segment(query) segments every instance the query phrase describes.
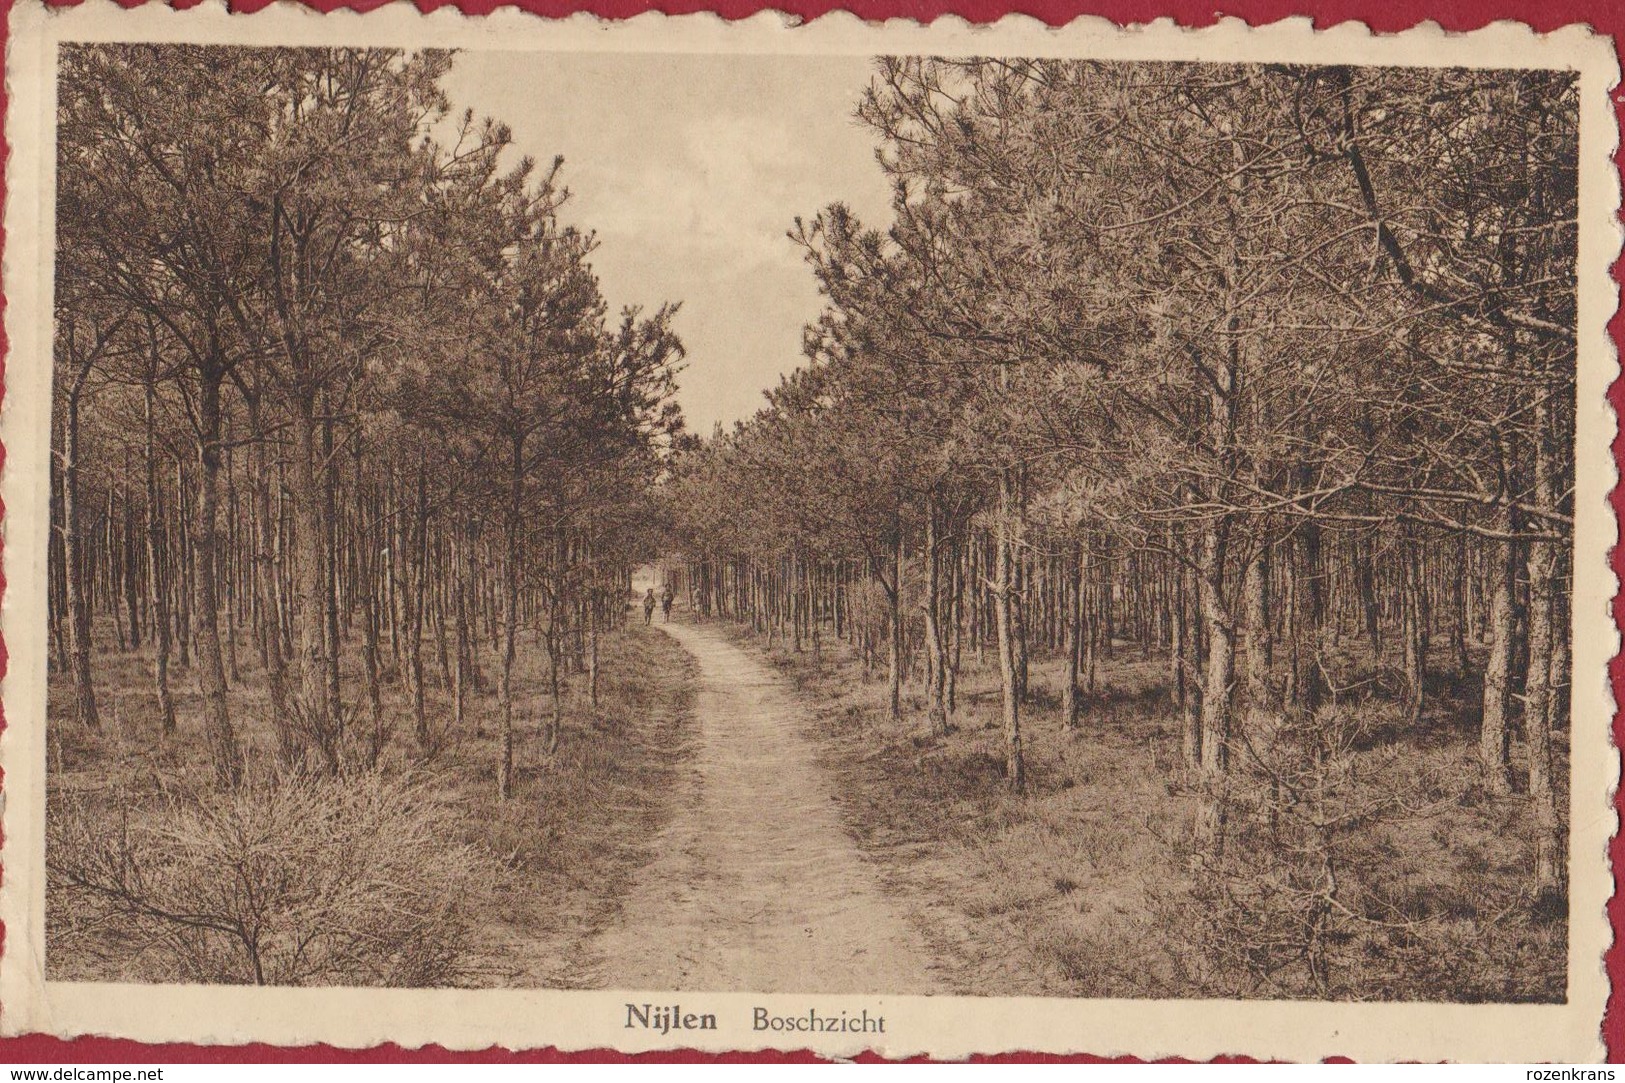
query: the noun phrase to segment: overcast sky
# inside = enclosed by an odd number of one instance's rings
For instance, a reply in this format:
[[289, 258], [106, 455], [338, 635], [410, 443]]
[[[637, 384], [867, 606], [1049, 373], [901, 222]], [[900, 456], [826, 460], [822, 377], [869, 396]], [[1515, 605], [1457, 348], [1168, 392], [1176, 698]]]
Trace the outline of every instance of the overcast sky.
[[819, 314], [820, 300], [810, 270], [785, 234], [798, 214], [809, 218], [832, 200], [846, 201], [866, 223], [887, 221], [888, 186], [873, 156], [873, 139], [851, 116], [871, 69], [865, 58], [575, 54], [462, 54], [444, 85], [456, 105], [509, 123], [519, 149], [545, 165], [557, 154], [565, 156], [564, 178], [572, 193], [565, 220], [598, 233], [601, 244], [593, 260], [612, 310], [638, 302], [650, 310], [669, 299], [684, 302], [677, 325], [689, 354], [679, 397], [692, 430], [708, 436], [714, 422], [747, 417], [763, 404], [760, 392], [800, 362], [801, 327]]

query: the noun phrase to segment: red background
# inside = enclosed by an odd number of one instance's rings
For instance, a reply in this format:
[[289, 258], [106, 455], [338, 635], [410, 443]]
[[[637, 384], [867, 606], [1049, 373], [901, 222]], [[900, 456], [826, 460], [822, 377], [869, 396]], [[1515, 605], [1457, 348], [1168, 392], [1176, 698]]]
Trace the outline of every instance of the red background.
[[[771, 7], [808, 20], [833, 10], [847, 10], [866, 19], [909, 18], [926, 21], [951, 13], [973, 22], [988, 22], [1010, 13], [1028, 14], [1055, 26], [1080, 15], [1104, 16], [1124, 25], [1170, 16], [1186, 27], [1209, 26], [1221, 17], [1239, 17], [1256, 26], [1294, 16], [1311, 16], [1318, 29], [1356, 20], [1379, 32], [1397, 32], [1429, 20], [1449, 31], [1469, 31], [1500, 20], [1519, 20], [1542, 32], [1579, 22], [1613, 38], [1617, 56], [1625, 29], [1625, 0], [1221, 0], [1090, 0], [1081, 4], [1050, 0], [788, 0], [775, 5], [749, 0], [677, 0], [661, 4], [634, 0], [416, 0], [422, 11], [451, 7], [474, 16], [508, 5], [549, 17], [584, 11], [616, 19], [655, 9], [670, 14], [710, 11], [727, 18], [741, 18]], [[121, 1040], [90, 1038], [67, 1041], [41, 1036], [0, 1039], [0, 1063], [217, 1063], [250, 1062], [325, 1063], [424, 1062], [432, 1063], [695, 1062], [808, 1063], [821, 1059], [808, 1052], [707, 1055], [685, 1051], [630, 1056], [604, 1051], [565, 1054], [551, 1049], [513, 1052], [498, 1048], [469, 1052], [450, 1051], [435, 1045], [411, 1050], [390, 1044], [357, 1051], [318, 1045], [298, 1047], [157, 1045]], [[1607, 908], [1617, 939], [1604, 958], [1612, 987], [1602, 1031], [1611, 1061], [1625, 1061], [1625, 1006], [1618, 991], [1625, 980], [1625, 953], [1617, 941], [1625, 919], [1625, 900], [1616, 891]], [[387, 0], [303, 0], [318, 11], [375, 9]], [[975, 1059], [999, 1062], [1101, 1062], [1103, 1058], [1012, 1055]], [[1609, 673], [1616, 701], [1625, 701], [1625, 655], [1612, 660]], [[1609, 326], [1616, 346], [1625, 349], [1625, 316], [1617, 312]], [[1617, 412], [1625, 412], [1625, 379], [1611, 386], [1608, 398]], [[1625, 841], [1617, 835], [1609, 845], [1615, 875], [1625, 859]], [[231, 8], [244, 14], [266, 7], [272, 0], [238, 0]], [[1625, 91], [1612, 92], [1616, 118], [1625, 129]], [[1625, 595], [1611, 602], [1616, 624], [1625, 627]], [[1625, 579], [1625, 555], [1617, 549], [1609, 555], [1615, 573]], [[1617, 518], [1625, 507], [1625, 488], [1616, 488], [1610, 499]], [[1617, 714], [1612, 725], [1616, 744], [1625, 743], [1625, 718]], [[1616, 432], [1613, 447], [1616, 463], [1625, 461], [1625, 438]], [[1611, 270], [1616, 284], [1625, 284], [1624, 260]], [[0, 329], [0, 379], [7, 343]], [[1625, 150], [1616, 151], [1615, 164], [1625, 172]], [[0, 14], [8, 17], [13, 0], [0, 0]], [[177, 0], [175, 8], [190, 8], [201, 0]], [[0, 676], [5, 671], [6, 651], [0, 640]], [[1625, 815], [1625, 804], [1616, 793], [1616, 807]], [[0, 144], [0, 155], [9, 155], [8, 142]]]

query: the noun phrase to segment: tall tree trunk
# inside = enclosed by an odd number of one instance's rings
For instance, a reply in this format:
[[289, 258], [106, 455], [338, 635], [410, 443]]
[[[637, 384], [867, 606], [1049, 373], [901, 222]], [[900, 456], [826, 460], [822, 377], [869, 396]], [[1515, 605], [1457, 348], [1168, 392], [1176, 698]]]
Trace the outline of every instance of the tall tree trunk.
[[1564, 839], [1558, 789], [1553, 778], [1554, 766], [1551, 667], [1555, 634], [1556, 546], [1551, 544], [1531, 544], [1526, 568], [1529, 577], [1528, 632], [1528, 666], [1525, 684], [1524, 711], [1529, 767], [1529, 795], [1534, 807], [1537, 835], [1534, 875], [1537, 890], [1553, 890], [1560, 885], [1564, 868]]
[[1017, 698], [1025, 705], [1029, 700], [1029, 673], [1028, 599], [1030, 592], [1026, 562], [1023, 555], [1013, 549], [1011, 554], [1013, 582], [1010, 614], [1013, 628], [1014, 666]]
[[[1515, 651], [1515, 576], [1516, 546], [1508, 541], [1492, 541], [1488, 543], [1491, 576], [1488, 656], [1485, 669], [1479, 747], [1479, 756], [1486, 786], [1493, 794], [1511, 793], [1512, 675]], [[1511, 514], [1503, 509], [1497, 517], [1497, 527], [1510, 531]]]
[[925, 557], [927, 585], [924, 612], [929, 667], [928, 688], [928, 732], [933, 736], [944, 735], [947, 729], [946, 684], [947, 653], [941, 627], [941, 609], [942, 605], [940, 543], [937, 507], [932, 500], [926, 514]]
[[501, 747], [498, 774], [498, 795], [500, 800], [508, 800], [512, 795], [513, 753], [514, 745], [513, 720], [512, 673], [516, 652], [518, 616], [518, 572], [522, 501], [524, 437], [516, 435], [513, 439], [509, 497], [505, 520], [505, 557], [503, 575], [503, 606], [504, 624], [501, 666], [499, 676], [500, 737]]
[[230, 719], [226, 695], [226, 682], [218, 623], [217, 570], [218, 548], [218, 480], [221, 464], [221, 371], [206, 371], [201, 382], [198, 411], [199, 427], [199, 489], [193, 540], [198, 675], [217, 782], [229, 788], [241, 782], [242, 754]]
[[322, 494], [322, 541], [323, 573], [320, 611], [323, 623], [323, 644], [326, 655], [325, 675], [326, 679], [327, 714], [332, 730], [332, 740], [336, 750], [342, 746], [345, 721], [341, 692], [340, 638], [338, 612], [339, 563], [338, 518], [336, 511], [337, 471], [334, 467], [334, 437], [331, 410], [324, 397], [322, 427], [322, 467], [319, 477]]
[[101, 727], [91, 666], [91, 621], [79, 486], [80, 422], [80, 394], [90, 368], [87, 364], [67, 396], [62, 465], [63, 542], [68, 613], [69, 650], [76, 697], [78, 719], [88, 730], [99, 731]]
[[1067, 564], [1067, 573], [1062, 590], [1065, 606], [1063, 634], [1063, 652], [1065, 657], [1061, 711], [1062, 726], [1068, 730], [1076, 728], [1080, 717], [1079, 688], [1079, 667], [1084, 629], [1084, 553], [1082, 543], [1074, 543]]
[[292, 615], [297, 631], [296, 653], [299, 673], [298, 713], [329, 774], [339, 770], [329, 692], [328, 659], [323, 601], [328, 585], [324, 555], [326, 539], [322, 510], [324, 497], [316, 471], [320, 441], [312, 398], [296, 404], [292, 419], [293, 445], [292, 468], [288, 476], [293, 513], [295, 566], [292, 588]]
[[561, 655], [565, 647], [565, 630], [563, 617], [566, 606], [567, 579], [569, 571], [569, 555], [568, 540], [562, 529], [557, 529], [554, 548], [554, 586], [549, 597], [549, 617], [546, 641], [549, 663], [550, 708], [546, 746], [547, 754], [552, 755], [557, 751], [561, 735], [563, 710], [561, 676]]
[[125, 586], [122, 566], [116, 555], [118, 551], [115, 525], [118, 514], [117, 500], [118, 481], [114, 477], [107, 486], [105, 507], [101, 519], [101, 551], [104, 555], [107, 568], [107, 587], [108, 607], [114, 623], [115, 639], [120, 653], [134, 648], [127, 636], [122, 601]]
[[155, 679], [160, 711], [161, 731], [167, 738], [176, 731], [176, 714], [169, 678], [171, 634], [168, 600], [168, 571], [164, 552], [160, 494], [156, 464], [155, 427], [155, 388], [152, 380], [145, 383], [144, 442], [146, 505], [145, 518], [149, 600], [152, 617], [152, 630], [155, 649]]
[[904, 641], [904, 628], [902, 598], [904, 588], [905, 540], [902, 526], [899, 521], [895, 526], [892, 578], [891, 588], [887, 593], [889, 609], [888, 679], [888, 707], [890, 720], [897, 721], [901, 719], [901, 693]]
[[1246, 565], [1243, 583], [1243, 633], [1244, 639], [1246, 708], [1249, 719], [1258, 718], [1268, 711], [1271, 697], [1269, 683], [1271, 657], [1268, 590], [1269, 578], [1268, 550], [1261, 544]]
[[[1226, 515], [1205, 518], [1200, 523], [1197, 560], [1197, 584], [1205, 662], [1201, 690], [1201, 769], [1203, 797], [1195, 830], [1198, 852], [1216, 856], [1222, 854], [1225, 842], [1232, 712], [1234, 699], [1235, 627], [1225, 588], [1231, 521]], [[1217, 477], [1204, 495], [1216, 506], [1226, 504], [1227, 479], [1235, 475], [1233, 453], [1242, 371], [1240, 324], [1234, 293], [1240, 275], [1238, 254], [1232, 244], [1226, 278], [1228, 316], [1225, 366], [1211, 382], [1207, 428], [1209, 445], [1218, 462]], [[1229, 180], [1233, 198], [1241, 188], [1240, 168]], [[1239, 164], [1242, 153], [1239, 143], [1232, 142], [1232, 155]], [[1305, 528], [1313, 531], [1318, 554], [1318, 527], [1311, 521]]]
[[1197, 580], [1206, 649], [1201, 701], [1201, 767], [1204, 794], [1196, 831], [1198, 846], [1210, 852], [1222, 851], [1226, 811], [1231, 713], [1233, 704], [1234, 640], [1232, 618], [1225, 601], [1223, 583], [1228, 524], [1222, 521], [1204, 523], [1199, 544]]
[[470, 641], [470, 624], [468, 616], [468, 593], [469, 589], [467, 569], [472, 538], [465, 522], [458, 520], [453, 527], [452, 544], [453, 603], [455, 628], [455, 664], [453, 680], [453, 712], [454, 727], [461, 731], [465, 723], [467, 694], [471, 673], [472, 653]]
[[224, 608], [226, 621], [225, 650], [226, 669], [232, 684], [241, 682], [237, 651], [238, 600], [236, 587], [238, 566], [237, 497], [230, 425], [228, 420], [224, 456], [227, 525], [225, 539], [227, 559], [221, 563], [221, 578], [225, 588]]
[[183, 461], [178, 457], [175, 464], [176, 522], [173, 527], [173, 543], [168, 548], [175, 566], [175, 606], [177, 662], [182, 669], [190, 669], [193, 642], [191, 613], [194, 596], [194, 552], [190, 540], [190, 524], [194, 521], [195, 509], [191, 501]]
[[1428, 622], [1429, 618], [1425, 593], [1423, 540], [1410, 529], [1406, 529], [1406, 549], [1401, 566], [1403, 660], [1406, 683], [1405, 707], [1407, 723], [1413, 730], [1420, 725], [1425, 704], [1425, 688]]
[[126, 487], [133, 472], [128, 451], [126, 452], [124, 478], [120, 482], [122, 520], [121, 555], [119, 562], [129, 625], [130, 648], [138, 651], [142, 644], [141, 625], [138, 594], [139, 561], [135, 539], [134, 504]]
[[1178, 556], [1175, 568], [1175, 594], [1173, 608], [1172, 691], [1174, 702], [1181, 713], [1181, 741], [1182, 761], [1189, 771], [1199, 770], [1202, 762], [1202, 732], [1200, 708], [1200, 686], [1196, 678], [1196, 659], [1200, 656], [1195, 601], [1195, 574], [1190, 565], [1190, 544], [1183, 534], [1175, 534], [1172, 539]]
[[1471, 670], [1467, 644], [1467, 633], [1471, 620], [1467, 590], [1468, 562], [1467, 536], [1464, 531], [1456, 537], [1451, 572], [1451, 593], [1450, 644], [1458, 676], [1465, 677]]
[[1375, 569], [1370, 550], [1371, 544], [1368, 539], [1357, 542], [1357, 584], [1365, 632], [1371, 655], [1371, 664], [1374, 670], [1380, 668], [1382, 660], [1382, 649], [1379, 607], [1376, 594]]
[[588, 703], [595, 710], [599, 705], [599, 608], [598, 587], [590, 588], [585, 614], [588, 659], [587, 669]]
[[1565, 547], [1560, 547], [1554, 590], [1553, 642], [1551, 672], [1552, 704], [1550, 713], [1554, 730], [1567, 727], [1571, 708], [1570, 694], [1572, 659], [1572, 617], [1571, 608], [1572, 576], [1569, 556]]
[[[50, 462], [50, 526], [47, 557], [48, 625], [52, 651], [49, 664], [55, 671], [73, 679], [71, 662], [68, 625], [71, 621], [66, 585], [68, 574], [65, 552], [65, 540], [63, 456], [54, 453], [54, 448], [66, 446], [66, 435], [59, 428], [57, 419], [53, 415], [51, 436], [53, 451]], [[77, 715], [77, 693], [74, 710]]]
[[808, 626], [808, 634], [810, 639], [815, 669], [821, 667], [822, 643], [822, 619], [821, 598], [818, 587], [821, 576], [820, 566], [815, 562], [809, 569], [804, 566], [803, 578], [804, 600], [803, 612], [807, 614]]
[[[1528, 655], [1525, 685], [1525, 728], [1528, 746], [1530, 798], [1533, 802], [1538, 833], [1535, 860], [1535, 884], [1538, 891], [1560, 890], [1565, 870], [1565, 836], [1559, 790], [1555, 778], [1554, 734], [1556, 702], [1552, 680], [1557, 639], [1565, 633], [1558, 623], [1561, 607], [1558, 603], [1560, 556], [1558, 544], [1532, 542], [1528, 548], [1527, 572], [1529, 585], [1528, 621]], [[1541, 507], [1557, 511], [1560, 494], [1549, 396], [1537, 391], [1534, 415], [1534, 455], [1535, 497]]]
[[364, 687], [369, 709], [368, 759], [370, 766], [377, 766], [387, 740], [381, 695], [379, 620], [377, 597], [378, 541], [373, 531], [376, 520], [376, 509], [363, 482], [361, 441], [357, 439], [353, 444], [355, 499], [357, 506], [355, 521], [355, 550], [356, 554], [355, 589], [361, 606], [362, 634], [361, 646]]
[[301, 756], [303, 741], [295, 729], [286, 673], [280, 580], [276, 563], [279, 529], [271, 494], [271, 473], [267, 459], [267, 441], [257, 397], [249, 402], [249, 419], [253, 435], [254, 497], [258, 507], [255, 558], [256, 588], [259, 593], [259, 634], [271, 704], [272, 722], [277, 735], [279, 756], [285, 764], [293, 765]]
[[1292, 571], [1292, 671], [1290, 683], [1290, 698], [1294, 707], [1305, 716], [1312, 716], [1325, 702], [1327, 687], [1322, 666], [1326, 619], [1325, 570], [1322, 531], [1319, 522], [1307, 521], [1299, 527]]
[[964, 584], [962, 560], [963, 535], [958, 535], [952, 545], [950, 589], [949, 594], [949, 623], [951, 638], [945, 686], [946, 711], [950, 720], [957, 709], [957, 689], [959, 669], [961, 665], [964, 634]]
[[786, 603], [789, 612], [794, 653], [802, 653], [803, 649], [802, 620], [803, 616], [802, 599], [799, 583], [804, 571], [803, 562], [798, 553], [792, 551], [787, 558], [788, 572], [785, 585]]
[[1017, 684], [1017, 665], [1014, 620], [1013, 536], [1018, 510], [1014, 484], [1009, 471], [1004, 469], [999, 476], [994, 598], [1003, 709], [1003, 725], [1006, 749], [1006, 781], [1011, 790], [1020, 792], [1025, 786], [1025, 769], [1020, 726], [1020, 691]]
[[427, 476], [426, 453], [421, 451], [417, 475], [416, 500], [413, 534], [416, 568], [411, 601], [411, 625], [408, 651], [413, 702], [414, 734], [420, 753], [431, 751], [432, 739], [427, 719], [424, 669], [422, 651], [428, 572], [428, 533]]

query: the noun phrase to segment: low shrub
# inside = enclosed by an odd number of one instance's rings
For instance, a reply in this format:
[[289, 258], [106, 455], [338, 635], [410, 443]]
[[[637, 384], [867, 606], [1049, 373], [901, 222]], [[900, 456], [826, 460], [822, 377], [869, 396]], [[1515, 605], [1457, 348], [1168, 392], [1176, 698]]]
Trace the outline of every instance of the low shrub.
[[440, 986], [458, 983], [474, 948], [469, 916], [492, 883], [498, 868], [481, 851], [451, 842], [458, 833], [452, 813], [412, 780], [370, 774], [341, 778], [293, 775], [236, 790], [133, 807], [116, 794], [54, 795], [47, 842], [53, 949], [114, 960], [126, 980], [288, 985]]
[[1228, 783], [1228, 832], [1219, 852], [1193, 852], [1189, 888], [1160, 891], [1158, 904], [1168, 928], [1182, 931], [1190, 942], [1180, 954], [1187, 982], [1211, 996], [1540, 1002], [1561, 996], [1564, 925], [1530, 919], [1527, 868], [1532, 845], [1496, 823], [1494, 807], [1468, 813], [1461, 798], [1476, 786], [1476, 766], [1470, 750], [1419, 751], [1381, 738], [1396, 731], [1389, 702], [1323, 708], [1314, 717], [1268, 719], [1240, 740], [1244, 751]]

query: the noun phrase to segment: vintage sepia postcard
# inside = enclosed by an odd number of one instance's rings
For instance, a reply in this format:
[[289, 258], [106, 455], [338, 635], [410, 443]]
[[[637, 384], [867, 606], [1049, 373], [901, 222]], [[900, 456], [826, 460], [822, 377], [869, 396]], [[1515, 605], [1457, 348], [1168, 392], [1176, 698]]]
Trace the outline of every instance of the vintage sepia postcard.
[[7, 59], [4, 705], [0, 1029], [207, 1043], [752, 1050], [961, 1058], [974, 1053], [1573, 1062], [1600, 1058], [1617, 755], [1611, 740], [1614, 434], [1611, 263], [1619, 252], [1613, 43], [1582, 28], [1373, 35], [1361, 27], [992, 24], [644, 16], [622, 23], [387, 7], [367, 15], [18, 4]]

